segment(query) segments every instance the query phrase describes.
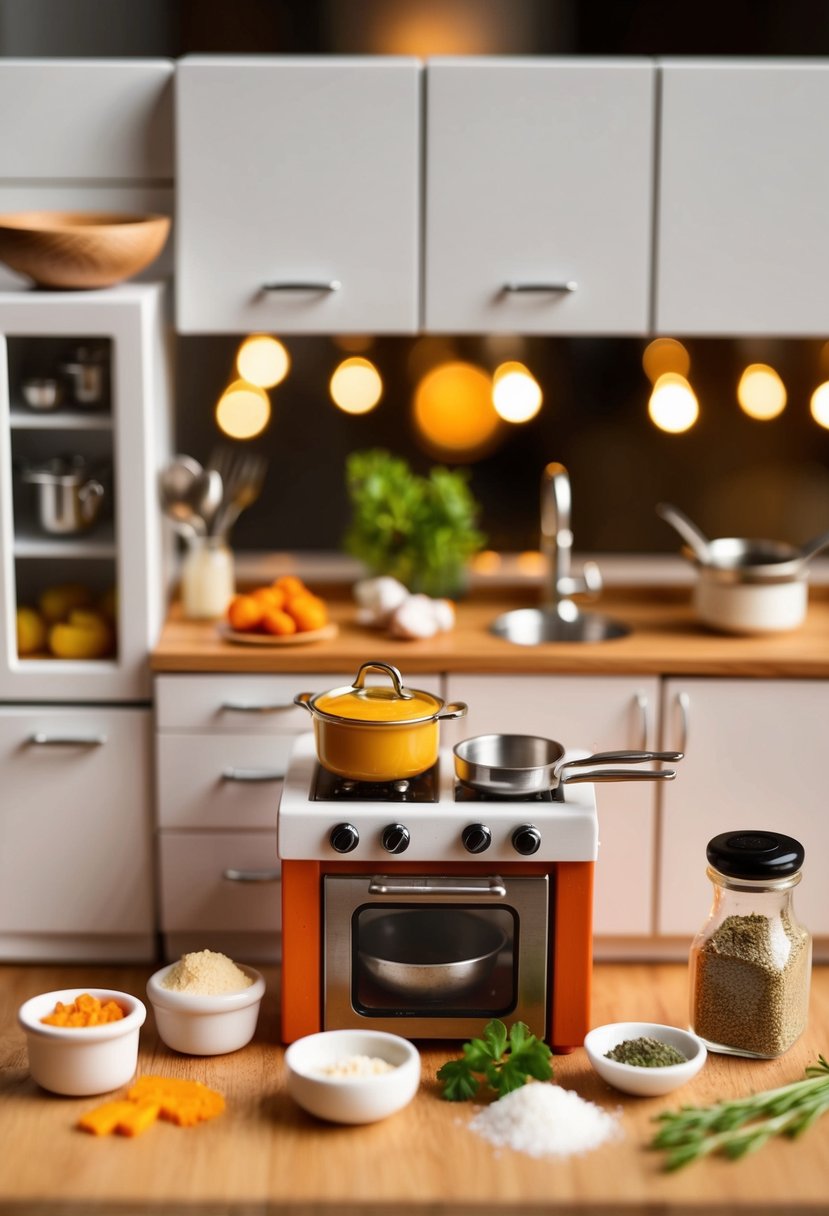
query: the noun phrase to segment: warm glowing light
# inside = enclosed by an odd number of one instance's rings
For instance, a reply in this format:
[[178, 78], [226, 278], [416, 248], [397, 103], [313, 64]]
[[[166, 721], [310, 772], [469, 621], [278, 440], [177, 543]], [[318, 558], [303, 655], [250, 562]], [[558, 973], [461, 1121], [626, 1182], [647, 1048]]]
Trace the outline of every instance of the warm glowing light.
[[287, 375], [290, 365], [290, 360], [287, 350], [277, 339], [266, 335], [256, 335], [246, 339], [239, 349], [236, 359], [237, 370], [240, 377], [247, 382], [265, 389], [271, 388], [279, 384]]
[[669, 373], [675, 373], [686, 378], [690, 369], [690, 355], [684, 345], [674, 338], [661, 337], [650, 342], [643, 353], [642, 366], [651, 383], [655, 383], [660, 376]]
[[260, 387], [241, 379], [232, 383], [223, 393], [216, 407], [215, 415], [218, 426], [227, 435], [236, 439], [249, 439], [262, 432], [270, 420], [271, 409], [270, 400], [266, 392]]
[[372, 348], [374, 344], [374, 337], [371, 335], [359, 334], [341, 334], [333, 336], [332, 341], [340, 349], [349, 354], [363, 354]]
[[501, 418], [510, 423], [525, 423], [537, 415], [542, 403], [542, 392], [540, 386], [526, 367], [520, 363], [512, 361], [501, 364], [496, 370], [493, 376], [492, 399], [495, 410]]
[[785, 407], [787, 399], [786, 389], [778, 373], [770, 366], [763, 364], [750, 364], [743, 372], [737, 388], [737, 398], [740, 406], [747, 415], [758, 420], [769, 420], [779, 416]]
[[371, 361], [361, 357], [353, 357], [345, 360], [336, 368], [331, 378], [329, 388], [332, 399], [339, 408], [348, 414], [357, 415], [367, 413], [375, 407], [381, 398], [383, 390], [383, 382], [377, 369]]
[[539, 551], [535, 550], [520, 552], [516, 559], [516, 566], [520, 573], [527, 576], [535, 577], [544, 574], [547, 570], [547, 561], [544, 555]]
[[473, 572], [483, 575], [490, 575], [495, 573], [500, 569], [502, 562], [501, 556], [498, 552], [491, 550], [482, 550], [470, 559], [470, 567]]
[[456, 361], [437, 366], [419, 381], [415, 394], [413, 408], [415, 425], [421, 437], [435, 454], [456, 460], [473, 460], [490, 448], [499, 430], [500, 420], [492, 405], [490, 377], [480, 368], [468, 363]]
[[665, 373], [656, 380], [648, 405], [648, 412], [652, 422], [661, 430], [674, 434], [685, 432], [696, 422], [699, 415], [699, 406], [696, 396], [687, 380], [677, 373]]
[[829, 429], [829, 382], [824, 382], [815, 389], [810, 400], [810, 411], [813, 418], [820, 426]]

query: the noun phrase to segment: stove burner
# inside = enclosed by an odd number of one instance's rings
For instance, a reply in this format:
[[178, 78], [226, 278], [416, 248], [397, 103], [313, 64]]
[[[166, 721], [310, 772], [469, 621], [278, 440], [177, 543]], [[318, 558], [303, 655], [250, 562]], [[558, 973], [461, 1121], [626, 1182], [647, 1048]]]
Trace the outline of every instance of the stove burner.
[[454, 801], [461, 803], [471, 802], [513, 803], [536, 803], [547, 804], [555, 802], [564, 802], [563, 788], [559, 786], [554, 790], [546, 790], [535, 793], [525, 794], [512, 794], [504, 796], [471, 788], [456, 781], [454, 789]]
[[363, 802], [434, 803], [438, 801], [438, 763], [430, 769], [412, 778], [385, 782], [352, 781], [332, 773], [320, 765], [316, 764], [311, 789], [311, 800], [326, 802]]

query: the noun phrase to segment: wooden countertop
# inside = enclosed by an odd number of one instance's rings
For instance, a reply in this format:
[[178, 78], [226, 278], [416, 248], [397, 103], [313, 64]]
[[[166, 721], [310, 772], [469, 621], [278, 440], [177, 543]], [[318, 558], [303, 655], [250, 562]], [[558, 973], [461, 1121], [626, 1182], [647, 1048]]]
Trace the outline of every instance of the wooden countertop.
[[[73, 985], [109, 986], [143, 995], [148, 968], [80, 967], [7, 966], [0, 970], [0, 1095], [0, 1210], [18, 1216], [85, 1216], [89, 1213], [200, 1213], [249, 1216], [290, 1212], [291, 1216], [398, 1216], [512, 1216], [516, 1213], [578, 1212], [596, 1216], [618, 1212], [763, 1216], [829, 1210], [829, 1115], [795, 1141], [770, 1141], [754, 1155], [739, 1161], [703, 1160], [675, 1174], [662, 1173], [660, 1155], [645, 1150], [658, 1111], [746, 1094], [801, 1078], [804, 1067], [829, 1050], [829, 966], [814, 969], [810, 1024], [799, 1042], [778, 1061], [752, 1061], [712, 1055], [699, 1076], [676, 1094], [657, 1099], [632, 1098], [610, 1089], [592, 1071], [583, 1050], [555, 1059], [556, 1080], [585, 1098], [620, 1112], [623, 1139], [582, 1156], [540, 1161], [509, 1150], [497, 1150], [466, 1128], [472, 1106], [441, 1100], [434, 1071], [458, 1046], [424, 1047], [421, 1088], [411, 1105], [386, 1121], [363, 1127], [330, 1126], [303, 1114], [284, 1092], [282, 1050], [277, 1044], [277, 970], [265, 968], [268, 989], [254, 1042], [241, 1051], [224, 1057], [190, 1058], [168, 1051], [157, 1039], [151, 1009], [142, 1032], [138, 1072], [195, 1078], [225, 1093], [228, 1109], [212, 1123], [187, 1129], [159, 1123], [137, 1139], [90, 1137], [74, 1129], [76, 1119], [100, 1100], [57, 1098], [41, 1091], [28, 1076], [25, 1040], [15, 1021], [16, 1008], [30, 995]], [[685, 965], [601, 964], [595, 968], [593, 1024], [643, 1017], [671, 1024], [686, 1024], [687, 972]]]
[[824, 587], [811, 589], [807, 620], [798, 631], [761, 637], [734, 637], [716, 634], [698, 625], [692, 612], [689, 589], [652, 588], [616, 589], [604, 593], [594, 608], [628, 623], [633, 631], [624, 638], [593, 644], [549, 643], [536, 647], [518, 646], [490, 635], [487, 627], [498, 614], [510, 608], [530, 606], [526, 590], [521, 598], [504, 591], [478, 591], [459, 604], [456, 629], [428, 640], [400, 641], [354, 623], [355, 606], [342, 592], [328, 601], [340, 631], [334, 640], [269, 648], [224, 642], [213, 622], [184, 621], [178, 605], [174, 605], [150, 660], [155, 672], [354, 672], [365, 659], [378, 658], [398, 665], [404, 673], [432, 671], [492, 673], [633, 674], [700, 676], [823, 678], [829, 676], [829, 595]]

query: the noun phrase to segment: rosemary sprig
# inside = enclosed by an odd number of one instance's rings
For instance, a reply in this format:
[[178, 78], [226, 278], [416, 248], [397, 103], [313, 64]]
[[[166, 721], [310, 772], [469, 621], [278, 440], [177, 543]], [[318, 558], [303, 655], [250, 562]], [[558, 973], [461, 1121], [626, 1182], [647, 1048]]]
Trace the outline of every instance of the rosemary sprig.
[[741, 1099], [720, 1102], [707, 1107], [684, 1107], [675, 1112], [662, 1112], [655, 1119], [663, 1125], [650, 1143], [651, 1148], [667, 1150], [664, 1168], [673, 1171], [711, 1154], [721, 1154], [733, 1160], [757, 1150], [772, 1137], [781, 1134], [793, 1138], [801, 1134], [829, 1109], [829, 1062], [819, 1054], [818, 1064], [807, 1066], [804, 1079], [772, 1090], [762, 1091]]

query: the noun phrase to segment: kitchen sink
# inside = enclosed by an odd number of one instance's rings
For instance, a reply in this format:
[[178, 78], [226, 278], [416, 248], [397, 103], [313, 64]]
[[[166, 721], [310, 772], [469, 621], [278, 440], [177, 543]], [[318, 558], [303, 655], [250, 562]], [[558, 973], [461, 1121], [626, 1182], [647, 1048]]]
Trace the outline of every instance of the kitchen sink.
[[491, 632], [515, 644], [530, 646], [551, 642], [595, 643], [622, 637], [630, 633], [630, 628], [622, 622], [602, 614], [581, 612], [572, 601], [562, 600], [557, 604], [542, 608], [519, 609], [508, 612], [497, 618], [490, 627]]

